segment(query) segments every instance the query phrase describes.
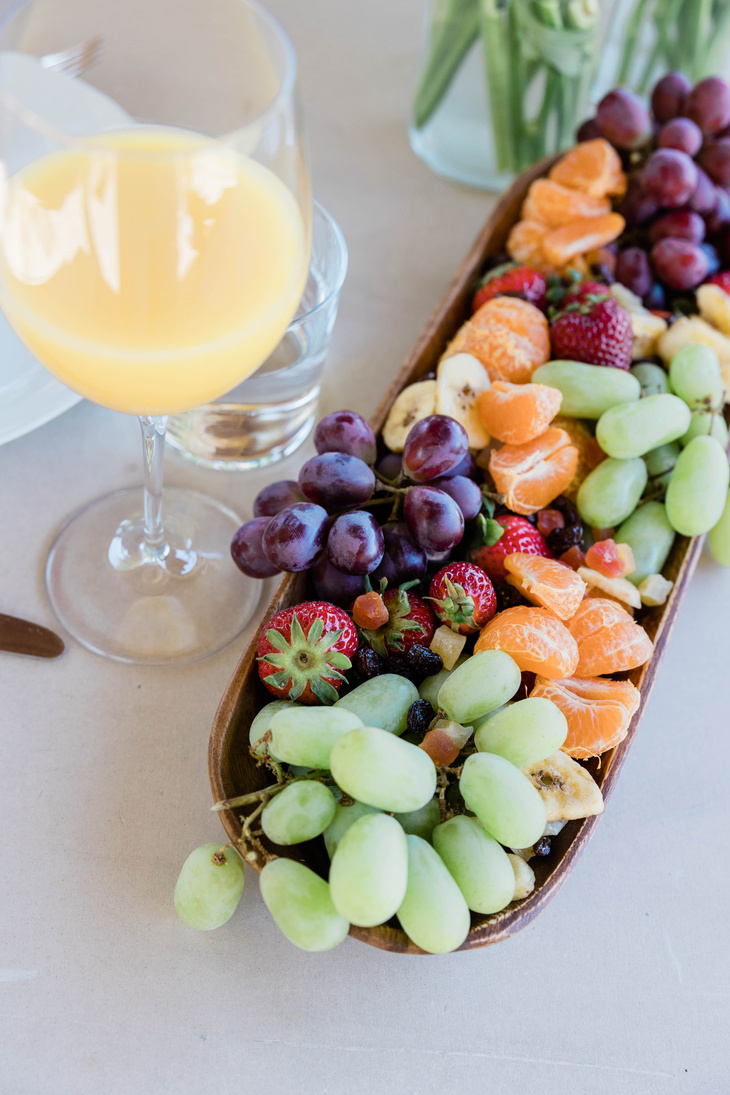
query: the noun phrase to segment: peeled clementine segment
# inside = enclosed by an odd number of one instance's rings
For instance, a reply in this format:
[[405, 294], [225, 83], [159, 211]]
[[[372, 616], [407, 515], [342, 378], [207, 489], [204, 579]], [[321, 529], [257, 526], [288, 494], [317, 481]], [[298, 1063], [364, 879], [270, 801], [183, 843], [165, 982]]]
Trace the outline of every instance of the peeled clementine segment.
[[570, 437], [564, 429], [549, 428], [538, 437], [522, 445], [504, 445], [490, 456], [489, 469], [498, 491], [505, 495], [508, 508], [519, 515], [530, 515], [545, 507], [568, 488], [574, 478], [578, 463], [578, 450], [570, 444]]
[[526, 599], [539, 606], [550, 609], [564, 621], [574, 616], [582, 601], [586, 590], [586, 584], [575, 571], [557, 561], [521, 552], [517, 552], [504, 557], [504, 567], [508, 573], [507, 581], [517, 589]]
[[567, 625], [568, 629], [578, 645], [579, 662], [574, 674], [577, 678], [589, 678], [632, 669], [642, 665], [650, 658], [653, 652], [653, 645], [646, 632], [619, 604], [609, 598], [593, 597], [583, 602]]
[[625, 220], [620, 214], [611, 212], [606, 214], [579, 218], [549, 232], [544, 238], [542, 243], [544, 256], [547, 262], [558, 267], [563, 267], [572, 261], [575, 256], [581, 255], [588, 251], [602, 247], [618, 238], [625, 228]]
[[506, 249], [511, 258], [532, 268], [545, 275], [554, 274], [558, 272], [555, 267], [551, 266], [545, 259], [542, 242], [549, 229], [541, 222], [524, 219], [517, 222], [510, 231], [506, 245]]
[[602, 198], [607, 195], [620, 196], [626, 191], [626, 179], [619, 156], [610, 143], [602, 138], [579, 143], [569, 150], [551, 169], [548, 178], [564, 186], [578, 190], [592, 197]]
[[601, 598], [609, 600], [618, 605], [633, 619], [634, 613], [634, 609], [632, 606], [620, 601], [616, 598], [609, 595], [604, 591], [595, 586], [588, 586], [584, 600]]
[[491, 299], [481, 306], [459, 330], [447, 349], [447, 356], [463, 353], [472, 354], [483, 364], [491, 380], [504, 379], [519, 383], [528, 381], [535, 368], [549, 359], [550, 353], [549, 329], [547, 320], [541, 311], [529, 302], [505, 296]]
[[573, 479], [563, 492], [570, 497], [574, 497], [580, 485], [587, 475], [607, 457], [593, 435], [582, 420], [559, 415], [551, 423], [552, 427], [565, 430], [570, 438], [570, 443], [578, 450], [578, 462]]
[[595, 216], [611, 212], [611, 202], [604, 197], [594, 197], [575, 189], [564, 186], [552, 179], [536, 179], [531, 185], [522, 208], [522, 217], [528, 220], [540, 222], [551, 228], [560, 227], [578, 218]]
[[549, 699], [562, 711], [568, 724], [568, 734], [561, 749], [575, 759], [586, 759], [600, 754], [620, 743], [626, 736], [630, 722], [640, 703], [640, 691], [627, 681], [616, 681], [604, 678], [551, 680], [538, 675], [531, 696]]
[[478, 401], [478, 414], [488, 433], [498, 440], [512, 444], [522, 444], [532, 440], [542, 434], [558, 412], [562, 401], [562, 393], [557, 389], [538, 383], [513, 384], [505, 381], [495, 381], [491, 388], [481, 394]]
[[551, 609], [526, 606], [516, 606], [497, 614], [482, 630], [475, 646], [475, 653], [485, 650], [502, 650], [511, 656], [522, 672], [532, 672], [551, 679], [556, 679], [572, 676], [578, 664], [579, 657], [577, 644], [565, 625]]

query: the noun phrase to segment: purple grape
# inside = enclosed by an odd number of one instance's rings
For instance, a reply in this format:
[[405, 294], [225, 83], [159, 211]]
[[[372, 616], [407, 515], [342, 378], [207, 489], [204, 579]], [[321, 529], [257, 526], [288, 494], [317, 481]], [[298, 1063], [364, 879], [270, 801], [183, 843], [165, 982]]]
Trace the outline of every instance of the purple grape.
[[319, 557], [314, 564], [311, 571], [315, 592], [318, 598], [335, 604], [341, 607], [348, 608], [357, 597], [365, 591], [364, 581], [361, 576], [348, 575], [338, 570], [331, 564], [325, 550]]
[[713, 182], [722, 187], [730, 186], [730, 138], [720, 138], [707, 143], [702, 150], [697, 161]]
[[708, 264], [707, 275], [708, 277], [717, 273], [721, 265], [719, 254], [714, 246], [704, 241], [700, 246], [707, 259]]
[[464, 532], [464, 521], [462, 513], [455, 501], [443, 491], [431, 486], [416, 486], [409, 490], [405, 498], [404, 515], [408, 529], [415, 542], [430, 555], [450, 550], [461, 540]]
[[403, 455], [403, 468], [407, 477], [416, 482], [426, 482], [446, 474], [460, 463], [468, 452], [468, 438], [465, 430], [456, 420], [444, 415], [432, 415], [418, 421], [408, 434]]
[[638, 247], [630, 247], [621, 252], [616, 262], [616, 279], [639, 297], [643, 298], [650, 290], [654, 280], [646, 251]]
[[289, 572], [300, 572], [309, 569], [324, 547], [328, 522], [327, 512], [320, 506], [306, 502], [295, 504], [281, 511], [270, 519], [262, 538], [263, 549], [267, 559], [281, 570]]
[[603, 135], [595, 118], [591, 118], [584, 121], [579, 127], [576, 133], [576, 142], [580, 143], [586, 141], [601, 138]]
[[365, 575], [371, 573], [382, 560], [384, 552], [384, 537], [378, 522], [370, 513], [363, 511], [354, 511], [337, 517], [331, 526], [327, 541], [327, 554], [331, 563], [340, 571], [349, 575]]
[[400, 455], [395, 453], [388, 453], [381, 458], [375, 466], [375, 472], [379, 477], [387, 482], [392, 483], [398, 479], [402, 469], [402, 459]]
[[414, 542], [405, 524], [401, 522], [388, 522], [382, 528], [386, 550], [381, 561], [372, 576], [374, 588], [384, 576], [392, 589], [406, 581], [421, 578], [427, 567], [427, 559], [426, 552]]
[[241, 526], [232, 539], [230, 549], [233, 560], [240, 570], [248, 576], [256, 578], [267, 578], [280, 573], [280, 569], [269, 561], [265, 556], [262, 544], [263, 534], [271, 519], [267, 516], [258, 516]]
[[468, 451], [461, 462], [449, 471], [446, 476], [442, 476], [442, 478], [450, 478], [456, 476], [464, 476], [473, 480], [476, 477], [478, 470], [474, 457], [470, 451]]
[[702, 215], [706, 215], [713, 212], [717, 201], [716, 194], [716, 188], [706, 173], [699, 167], [697, 167], [697, 184], [689, 202], [690, 208]]
[[662, 311], [666, 309], [666, 293], [664, 287], [657, 280], [653, 285], [643, 301], [644, 305], [647, 309]]
[[616, 210], [624, 217], [628, 226], [641, 226], [655, 216], [659, 209], [657, 203], [647, 198], [642, 187], [640, 174], [634, 173], [629, 178], [626, 194], [620, 203], [616, 206]]
[[667, 238], [661, 240], [654, 245], [651, 252], [651, 260], [655, 271], [664, 283], [673, 289], [686, 290], [693, 288], [704, 280], [708, 271], [708, 259], [700, 247], [688, 240]]
[[639, 148], [648, 141], [652, 134], [652, 125], [648, 109], [642, 99], [627, 88], [617, 88], [606, 94], [597, 107], [596, 122], [603, 136], [617, 148], [632, 150]]
[[295, 503], [304, 501], [304, 497], [300, 490], [298, 482], [290, 480], [282, 480], [268, 485], [259, 492], [254, 501], [253, 510], [255, 518], [265, 516], [270, 517], [275, 515], [283, 509]]
[[336, 452], [327, 452], [316, 456], [307, 461], [300, 470], [299, 483], [303, 494], [308, 500], [333, 509], [361, 505], [369, 500], [373, 493], [375, 482], [374, 472], [366, 463], [359, 458], [346, 453]]
[[673, 118], [684, 114], [687, 97], [692, 89], [692, 84], [688, 77], [680, 72], [670, 72], [660, 79], [655, 86], [651, 95], [651, 107], [655, 118], [662, 123], [666, 122]]
[[675, 211], [663, 215], [653, 222], [649, 230], [649, 238], [653, 244], [664, 238], [670, 238], [685, 239], [695, 243], [701, 243], [705, 235], [705, 222], [699, 214], [691, 211]]
[[714, 210], [710, 214], [706, 215], [706, 224], [708, 235], [714, 235], [720, 232], [730, 221], [730, 194], [725, 188], [717, 187], [715, 192], [716, 194], [716, 202]]
[[703, 137], [701, 130], [691, 119], [682, 117], [675, 117], [665, 124], [661, 129], [658, 135], [658, 146], [664, 148], [673, 148], [684, 152], [693, 158], [702, 147]]
[[443, 491], [455, 500], [462, 513], [465, 520], [470, 520], [477, 516], [481, 509], [482, 503], [482, 496], [480, 488], [473, 480], [460, 475], [449, 477], [443, 477], [432, 481], [431, 485]]
[[713, 136], [730, 123], [730, 88], [720, 77], [712, 76], [699, 82], [688, 95], [685, 112], [699, 127], [706, 136]]
[[313, 440], [318, 454], [329, 452], [343, 452], [359, 458], [367, 464], [373, 464], [376, 458], [376, 441], [375, 436], [368, 422], [358, 413], [346, 409], [328, 415], [319, 422], [315, 430]]
[[662, 148], [653, 152], [646, 161], [642, 173], [642, 185], [646, 196], [660, 205], [669, 208], [675, 208], [684, 205], [691, 197], [697, 185], [698, 170], [692, 159], [686, 153], [673, 149]]

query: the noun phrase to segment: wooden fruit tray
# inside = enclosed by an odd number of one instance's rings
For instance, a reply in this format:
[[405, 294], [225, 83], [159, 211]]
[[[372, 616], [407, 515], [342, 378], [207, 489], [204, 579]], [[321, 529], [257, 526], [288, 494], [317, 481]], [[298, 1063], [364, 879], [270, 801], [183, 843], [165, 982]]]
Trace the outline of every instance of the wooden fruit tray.
[[[404, 387], [433, 371], [446, 344], [469, 315], [473, 285], [487, 257], [502, 250], [511, 227], [515, 222], [531, 182], [548, 171], [553, 159], [541, 162], [522, 174], [504, 195], [472, 247], [452, 283], [370, 421], [378, 435], [393, 400]], [[269, 780], [265, 769], [257, 767], [249, 753], [249, 726], [257, 710], [272, 698], [259, 681], [256, 660], [256, 637], [245, 651], [224, 694], [214, 720], [209, 741], [209, 777], [215, 802], [263, 788]], [[641, 622], [656, 646], [650, 662], [626, 675], [640, 689], [641, 701], [626, 738], [615, 748], [587, 765], [602, 790], [604, 801], [608, 799], [637, 732], [669, 635], [701, 550], [702, 538], [677, 538], [663, 573], [675, 583], [666, 605], [642, 612]], [[545, 907], [565, 881], [600, 821], [600, 815], [570, 822], [553, 838], [550, 855], [529, 860], [536, 875], [536, 888], [526, 900], [513, 903], [497, 914], [485, 916], [472, 913], [472, 925], [462, 951], [496, 943], [524, 927]], [[352, 926], [349, 934], [373, 946], [400, 953], [423, 954], [394, 922], [368, 929]], [[261, 618], [261, 625], [280, 610], [313, 598], [314, 594], [307, 574], [285, 575]], [[327, 859], [322, 839], [276, 851], [305, 862], [326, 877]], [[221, 811], [221, 820], [230, 839], [240, 838], [241, 825], [236, 811]]]

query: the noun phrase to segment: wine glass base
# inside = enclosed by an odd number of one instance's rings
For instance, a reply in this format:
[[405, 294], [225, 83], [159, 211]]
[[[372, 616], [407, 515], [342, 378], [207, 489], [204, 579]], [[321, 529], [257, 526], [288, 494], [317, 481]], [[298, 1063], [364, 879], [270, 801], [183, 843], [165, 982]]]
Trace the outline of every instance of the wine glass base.
[[142, 490], [120, 490], [90, 503], [65, 523], [52, 546], [46, 569], [46, 585], [51, 604], [61, 624], [80, 643], [93, 652], [123, 662], [156, 666], [189, 664], [220, 651], [239, 635], [256, 610], [261, 594], [261, 582], [241, 575], [228, 554], [231, 538], [242, 522], [235, 513], [216, 501], [193, 491], [171, 488], [165, 491], [163, 504], [166, 544], [164, 551], [149, 551], [142, 538]]

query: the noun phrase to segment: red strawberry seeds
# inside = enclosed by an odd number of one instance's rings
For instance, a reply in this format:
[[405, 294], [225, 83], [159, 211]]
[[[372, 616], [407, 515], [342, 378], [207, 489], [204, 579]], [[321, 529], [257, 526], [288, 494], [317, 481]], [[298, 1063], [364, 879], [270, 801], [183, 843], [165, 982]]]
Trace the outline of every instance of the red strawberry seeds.
[[542, 309], [546, 304], [547, 282], [542, 275], [528, 267], [512, 263], [505, 263], [490, 270], [481, 280], [472, 301], [472, 310], [476, 311], [485, 303], [497, 296], [506, 295], [518, 297], [531, 303]]
[[384, 657], [393, 654], [403, 654], [416, 644], [428, 647], [436, 630], [436, 622], [433, 611], [426, 602], [417, 596], [408, 592], [406, 584], [397, 589], [387, 590], [383, 595], [383, 601], [389, 613], [388, 622], [376, 629], [363, 629], [363, 636], [375, 652]]
[[351, 619], [343, 610], [327, 602], [313, 601], [280, 611], [264, 626], [258, 641], [258, 667], [260, 679], [273, 695], [307, 704], [333, 704], [338, 697], [338, 692], [345, 679], [344, 672], [351, 667], [351, 659], [358, 647], [357, 631]]
[[575, 360], [610, 367], [630, 369], [633, 341], [630, 313], [608, 293], [589, 293], [578, 300], [573, 299], [550, 323], [550, 333], [553, 358]]
[[484, 570], [474, 564], [466, 562], [454, 562], [441, 569], [433, 578], [429, 592], [437, 616], [455, 632], [463, 634], [473, 634], [480, 630], [497, 612], [497, 598], [492, 583]]

